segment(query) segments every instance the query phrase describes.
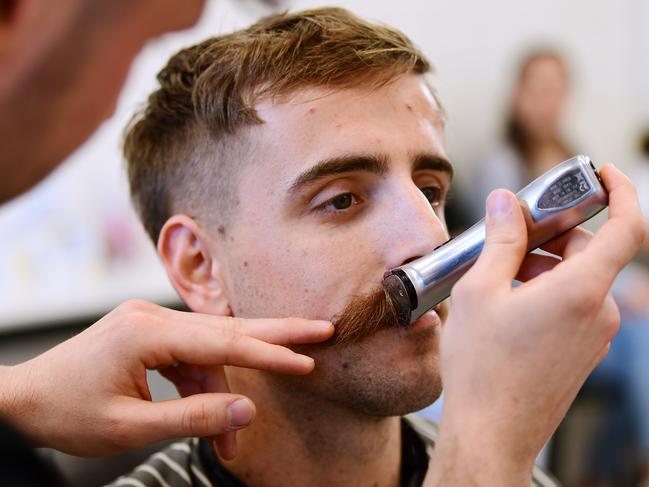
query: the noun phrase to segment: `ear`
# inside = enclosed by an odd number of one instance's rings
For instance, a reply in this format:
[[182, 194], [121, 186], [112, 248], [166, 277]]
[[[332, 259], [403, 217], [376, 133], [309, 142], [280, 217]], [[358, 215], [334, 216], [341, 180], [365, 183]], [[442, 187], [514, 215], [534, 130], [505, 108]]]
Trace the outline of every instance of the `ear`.
[[157, 246], [158, 252], [173, 286], [190, 309], [198, 312], [217, 315], [232, 315], [225, 290], [225, 284], [219, 261], [214, 254], [215, 249], [210, 247], [210, 239], [192, 218], [185, 215], [174, 215], [166, 221], [160, 233]]

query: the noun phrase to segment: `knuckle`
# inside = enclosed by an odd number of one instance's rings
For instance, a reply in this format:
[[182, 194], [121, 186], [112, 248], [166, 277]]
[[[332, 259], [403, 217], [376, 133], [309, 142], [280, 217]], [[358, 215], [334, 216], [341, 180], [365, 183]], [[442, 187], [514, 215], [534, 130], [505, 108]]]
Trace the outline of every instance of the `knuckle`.
[[594, 280], [590, 282], [583, 282], [577, 286], [571, 280], [570, 282], [564, 281], [564, 285], [560, 286], [561, 289], [565, 289], [565, 296], [568, 302], [568, 309], [574, 314], [578, 316], [594, 316], [601, 308], [603, 299], [599, 283]]
[[594, 236], [592, 232], [585, 230], [583, 232], [577, 235], [574, 241], [574, 245], [579, 249], [586, 247], [588, 243], [592, 240], [593, 236]]
[[570, 299], [570, 310], [578, 316], [587, 316], [592, 314], [598, 305], [596, 298], [590, 293], [583, 293], [579, 293]]
[[289, 341], [293, 340], [294, 337], [299, 336], [300, 332], [305, 331], [312, 331], [312, 323], [302, 318], [292, 316], [284, 319], [279, 320], [272, 326], [276, 330], [284, 330], [288, 332]]
[[151, 304], [145, 301], [133, 299], [134, 300], [129, 300], [124, 302], [118, 306], [118, 309], [123, 312], [128, 314], [146, 309], [146, 307]]
[[492, 245], [517, 246], [521, 244], [521, 239], [519, 233], [512, 229], [506, 228], [508, 229], [502, 228], [504, 229], [499, 229], [491, 234], [488, 242]]
[[609, 341], [600, 352], [596, 361], [598, 363], [600, 363], [608, 354], [610, 350], [611, 344]]
[[618, 332], [620, 328], [621, 324], [621, 316], [619, 310], [616, 306], [612, 305], [605, 323], [604, 327], [604, 331], [606, 339], [609, 343], [613, 339]]
[[244, 319], [237, 317], [231, 318], [223, 329], [223, 332], [225, 336], [229, 341], [234, 342], [241, 338], [244, 332], [245, 324]]
[[184, 410], [181, 419], [181, 427], [183, 431], [187, 431], [192, 436], [197, 436], [201, 437], [214, 435], [219, 432], [217, 430], [219, 423], [217, 416], [223, 416], [214, 413], [219, 409], [210, 408], [205, 401], [198, 401], [189, 404]]
[[637, 218], [631, 226], [632, 237], [635, 243], [639, 246], [644, 242], [647, 237], [648, 227], [643, 218]]
[[118, 308], [121, 318], [120, 323], [130, 331], [136, 331], [151, 322], [154, 317], [154, 312], [156, 308], [156, 305], [145, 301], [137, 300], [130, 300], [121, 304]]
[[220, 326], [215, 330], [217, 339], [221, 342], [223, 351], [221, 359], [223, 364], [230, 364], [234, 356], [238, 355], [240, 348], [240, 343], [243, 337], [243, 335], [237, 330], [241, 327], [240, 318], [229, 318], [227, 322]]
[[280, 325], [284, 324], [292, 327], [296, 327], [303, 326], [306, 324], [305, 319], [295, 316], [291, 316], [282, 320], [277, 324]]

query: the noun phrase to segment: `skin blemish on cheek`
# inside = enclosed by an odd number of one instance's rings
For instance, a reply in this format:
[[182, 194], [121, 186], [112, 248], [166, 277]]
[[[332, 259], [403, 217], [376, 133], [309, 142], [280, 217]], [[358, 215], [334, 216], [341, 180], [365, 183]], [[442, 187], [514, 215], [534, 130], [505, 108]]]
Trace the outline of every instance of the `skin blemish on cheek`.
[[222, 225], [220, 225], [217, 229], [218, 233], [223, 237], [225, 237], [226, 233], [225, 227]]
[[408, 111], [412, 111], [413, 109], [411, 104], [407, 103], [406, 106], [406, 107]]
[[248, 267], [248, 262], [246, 261], [244, 261], [243, 264], [244, 267]]
[[341, 365], [342, 368], [344, 369], [348, 369], [349, 367], [349, 363], [347, 362], [343, 362]]
[[307, 110], [307, 114], [311, 115], [315, 114], [316, 111], [315, 107], [311, 107]]

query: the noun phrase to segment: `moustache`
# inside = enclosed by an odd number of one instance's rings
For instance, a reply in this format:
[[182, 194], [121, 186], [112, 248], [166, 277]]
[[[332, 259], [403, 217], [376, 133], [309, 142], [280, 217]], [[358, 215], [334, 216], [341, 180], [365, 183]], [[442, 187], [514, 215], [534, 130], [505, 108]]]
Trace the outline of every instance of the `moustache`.
[[356, 342], [363, 338], [373, 334], [382, 329], [394, 327], [407, 327], [409, 323], [403, 320], [403, 314], [399, 313], [397, 308], [385, 287], [379, 287], [366, 294], [353, 297], [341, 313], [332, 319], [335, 329], [332, 339], [333, 344], [338, 345]]

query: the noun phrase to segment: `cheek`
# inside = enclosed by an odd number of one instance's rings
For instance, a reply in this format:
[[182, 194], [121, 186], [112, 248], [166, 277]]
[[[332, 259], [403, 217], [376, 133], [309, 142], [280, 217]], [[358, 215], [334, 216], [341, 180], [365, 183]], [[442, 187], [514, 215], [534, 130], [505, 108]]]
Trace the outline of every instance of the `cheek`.
[[333, 266], [327, 265], [329, 258], [290, 242], [290, 239], [286, 238], [281, 241], [256, 241], [254, 246], [242, 247], [232, 253], [228, 260], [229, 274], [228, 278], [231, 306], [235, 316], [250, 317], [277, 317], [298, 316], [310, 318], [325, 318], [326, 304], [331, 297], [327, 289], [327, 283], [332, 283], [335, 274]]
[[[279, 317], [298, 316], [313, 319], [329, 319], [342, 310], [351, 295], [368, 290], [369, 263], [364, 259], [368, 254], [361, 244], [350, 245], [349, 240], [336, 238], [303, 230], [299, 235], [295, 232], [284, 232], [282, 237], [267, 238], [262, 241], [258, 238], [252, 239], [251, 245], [237, 245], [229, 254], [227, 275], [230, 303], [234, 316], [251, 317]], [[304, 232], [311, 235], [305, 237]]]

